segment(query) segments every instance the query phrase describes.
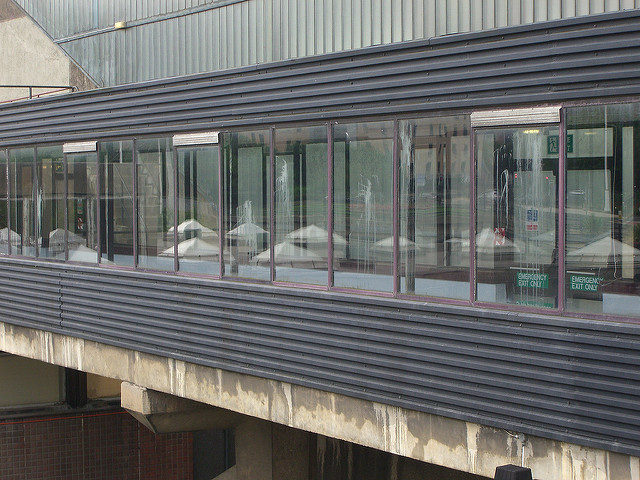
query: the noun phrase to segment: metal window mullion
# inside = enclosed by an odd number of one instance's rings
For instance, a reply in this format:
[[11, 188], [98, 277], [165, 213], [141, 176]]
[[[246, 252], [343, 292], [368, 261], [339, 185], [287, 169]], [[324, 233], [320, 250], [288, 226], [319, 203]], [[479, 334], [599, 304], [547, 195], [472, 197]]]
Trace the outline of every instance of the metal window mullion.
[[97, 204], [96, 209], [96, 233], [97, 247], [96, 251], [97, 255], [97, 264], [101, 263], [102, 249], [101, 240], [101, 216], [102, 212], [101, 201], [101, 190], [102, 188], [101, 171], [99, 159], [99, 150], [97, 144], [96, 148], [95, 157], [97, 172], [96, 189], [97, 187], [96, 200]]
[[219, 275], [221, 279], [224, 275], [224, 222], [223, 213], [224, 215], [223, 201], [224, 195], [223, 190], [224, 186], [223, 177], [223, 134], [220, 134], [218, 140], [218, 216], [218, 225], [219, 247]]
[[173, 202], [174, 217], [173, 228], [173, 238], [174, 272], [179, 272], [178, 245], [178, 151], [176, 147], [172, 147], [173, 165], [173, 191], [174, 189]]
[[270, 156], [269, 181], [270, 215], [270, 231], [271, 229], [270, 238], [270, 278], [271, 282], [275, 281], [276, 272], [275, 269], [275, 260], [274, 256], [276, 231], [275, 220], [275, 182], [274, 178], [275, 164], [275, 127], [271, 127], [270, 132]]
[[470, 164], [469, 168], [470, 174], [470, 198], [469, 202], [470, 208], [469, 233], [469, 301], [471, 304], [475, 303], [476, 285], [477, 279], [475, 249], [475, 242], [477, 214], [476, 209], [476, 182], [475, 147], [476, 142], [475, 129], [471, 128]]
[[558, 311], [563, 313], [565, 305], [565, 252], [565, 233], [566, 219], [565, 217], [566, 177], [566, 111], [563, 107], [560, 112], [559, 137], [558, 182], [558, 245], [557, 249], [558, 253]]
[[37, 148], [34, 148], [33, 156], [32, 173], [32, 213], [33, 231], [35, 243], [35, 257], [39, 259], [40, 253], [39, 244], [38, 240], [39, 226], [39, 222], [37, 216], [37, 201], [39, 189], [38, 175], [37, 158]]
[[398, 166], [399, 155], [398, 148], [399, 122], [396, 118], [394, 121], [393, 134], [392, 180], [393, 184], [392, 191], [392, 207], [393, 211], [392, 215], [393, 219], [392, 229], [393, 241], [392, 276], [393, 274], [393, 295], [397, 296], [399, 289], [398, 262], [399, 254], [399, 207]]
[[334, 210], [333, 207], [334, 200], [333, 171], [334, 150], [333, 139], [333, 125], [330, 121], [327, 125], [327, 140], [328, 144], [327, 161], [327, 180], [328, 184], [327, 207], [327, 213], [328, 249], [327, 253], [328, 257], [328, 269], [327, 286], [330, 290], [334, 283], [333, 260], [333, 250], [334, 246], [333, 231], [334, 222], [333, 215]]
[[133, 163], [133, 186], [132, 190], [133, 202], [133, 264], [134, 268], [137, 268], [138, 264], [138, 198], [137, 188], [138, 184], [138, 167], [137, 142], [134, 138], [133, 143], [132, 159]]
[[6, 192], [7, 204], [7, 237], [8, 247], [7, 254], [12, 255], [11, 236], [11, 181], [9, 155], [9, 150], [5, 149], [6, 170], [5, 174], [6, 178], [7, 194]]
[[68, 228], [69, 224], [68, 220], [69, 216], [68, 207], [68, 198], [69, 194], [68, 187], [68, 155], [63, 153], [64, 187], [64, 252], [64, 258], [67, 262], [69, 258], [68, 247], [68, 235], [69, 231]]

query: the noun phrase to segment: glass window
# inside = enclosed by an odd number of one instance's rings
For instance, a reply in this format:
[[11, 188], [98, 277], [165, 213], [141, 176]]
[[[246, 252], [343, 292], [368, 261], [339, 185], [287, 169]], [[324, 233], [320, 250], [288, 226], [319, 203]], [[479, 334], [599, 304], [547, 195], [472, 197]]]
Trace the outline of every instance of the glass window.
[[527, 127], [481, 130], [476, 132], [477, 190], [476, 198], [477, 210], [476, 235], [475, 241], [477, 282], [476, 297], [479, 301], [512, 304], [543, 308], [553, 308], [557, 306], [557, 253], [558, 237], [557, 233], [558, 149], [558, 127]]
[[219, 195], [218, 184], [219, 148], [215, 146], [183, 147], [177, 149], [178, 175], [177, 183], [178, 199], [178, 258], [180, 271], [214, 275], [220, 275], [219, 220]]
[[327, 215], [327, 126], [279, 129], [275, 133], [275, 237], [274, 253], [276, 273], [275, 280], [282, 281], [322, 285], [327, 285], [328, 220]]
[[166, 138], [136, 141], [137, 175], [137, 265], [142, 268], [169, 271], [174, 271], [174, 239], [173, 235], [174, 213], [174, 182], [171, 140]]
[[7, 168], [8, 168], [6, 151], [0, 149], [0, 254], [5, 254], [9, 253], [8, 245], [9, 245], [8, 209], [7, 194], [8, 193], [7, 186]]
[[101, 208], [100, 213], [101, 263], [128, 266], [134, 266], [133, 251], [134, 240], [133, 235], [133, 141], [117, 141], [99, 143], [99, 159], [101, 182]]
[[10, 216], [11, 224], [9, 233], [13, 254], [31, 257], [36, 257], [36, 231], [34, 217], [35, 210], [34, 205], [34, 178], [35, 152], [34, 148], [9, 150], [10, 187], [11, 195], [10, 204], [11, 212]]
[[469, 179], [470, 145], [470, 126], [468, 117], [444, 117], [440, 118], [400, 121], [399, 130], [400, 165], [400, 201], [399, 268], [401, 293], [463, 299], [469, 299], [469, 247], [470, 183]]
[[393, 261], [393, 122], [388, 122], [338, 125], [334, 127], [333, 195], [334, 237], [334, 285], [340, 287], [376, 291], [393, 291], [392, 265]]
[[[64, 174], [64, 160], [62, 147], [37, 147], [36, 151], [37, 157], [37, 194], [35, 208], [36, 212], [36, 231], [38, 247], [37, 251], [38, 257], [49, 258], [65, 259], [65, 243], [67, 233], [65, 227], [65, 208], [64, 199], [65, 191]], [[69, 234], [69, 240], [73, 241], [73, 236]]]
[[97, 248], [98, 242], [97, 229], [98, 225], [97, 192], [98, 171], [97, 153], [67, 154], [67, 187], [68, 197], [67, 201], [68, 223], [68, 261], [78, 262], [97, 263]]
[[577, 312], [640, 316], [640, 188], [640, 104], [633, 104], [567, 108], [566, 175], [566, 216], [565, 293], [567, 310]]
[[270, 224], [270, 151], [270, 131], [262, 131], [224, 134], [224, 219], [225, 237], [229, 251], [229, 257], [225, 257], [225, 266], [224, 273], [228, 276], [266, 280], [270, 280], [269, 238]]

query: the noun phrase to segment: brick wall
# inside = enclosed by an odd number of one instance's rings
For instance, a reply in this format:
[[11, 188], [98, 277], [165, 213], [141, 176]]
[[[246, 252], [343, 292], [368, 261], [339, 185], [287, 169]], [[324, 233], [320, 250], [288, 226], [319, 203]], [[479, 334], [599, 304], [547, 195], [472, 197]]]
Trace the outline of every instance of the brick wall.
[[0, 420], [0, 480], [29, 480], [33, 479], [52, 480], [134, 480], [191, 480], [193, 471], [192, 435], [188, 433], [155, 435], [141, 425], [126, 412], [118, 411], [6, 420]]

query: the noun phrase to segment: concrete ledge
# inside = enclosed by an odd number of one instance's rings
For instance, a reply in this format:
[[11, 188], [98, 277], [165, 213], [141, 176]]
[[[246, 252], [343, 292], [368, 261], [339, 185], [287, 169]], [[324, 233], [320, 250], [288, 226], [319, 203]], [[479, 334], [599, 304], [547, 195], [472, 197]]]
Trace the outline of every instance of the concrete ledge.
[[508, 464], [524, 465], [532, 469], [534, 478], [544, 480], [640, 480], [640, 458], [488, 427], [476, 424], [372, 402], [282, 382], [226, 371], [62, 335], [0, 323], [0, 349], [10, 353], [129, 382], [151, 389], [303, 430], [367, 446], [388, 452], [492, 478], [497, 466]]

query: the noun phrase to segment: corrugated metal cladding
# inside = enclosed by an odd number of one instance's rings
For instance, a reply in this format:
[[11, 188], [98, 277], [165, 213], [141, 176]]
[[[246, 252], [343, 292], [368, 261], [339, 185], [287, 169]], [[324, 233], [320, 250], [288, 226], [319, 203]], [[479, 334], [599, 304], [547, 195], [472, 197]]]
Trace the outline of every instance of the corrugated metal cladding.
[[[142, 1], [100, 0], [82, 1], [16, 0], [100, 85], [107, 86], [230, 68], [355, 49], [376, 45], [512, 26], [640, 8], [640, 0], [247, 0], [146, 0]], [[112, 27], [117, 21], [127, 21], [129, 29], [113, 31]]]
[[598, 22], [577, 19], [561, 21], [553, 26], [516, 27], [490, 34], [469, 34], [432, 40], [369, 48], [356, 52], [329, 55], [254, 67], [73, 94], [5, 105], [0, 108], [0, 146], [103, 138], [122, 135], [183, 133], [192, 130], [219, 130], [227, 127], [293, 121], [318, 121], [366, 115], [437, 112], [455, 108], [474, 109], [520, 103], [542, 103], [640, 93], [640, 11], [631, 13], [607, 15]]
[[407, 408], [535, 435], [635, 455], [640, 452], [640, 326], [482, 311], [341, 294], [149, 274], [12, 259], [0, 259], [0, 306], [4, 322], [55, 332], [196, 363], [294, 383]]

